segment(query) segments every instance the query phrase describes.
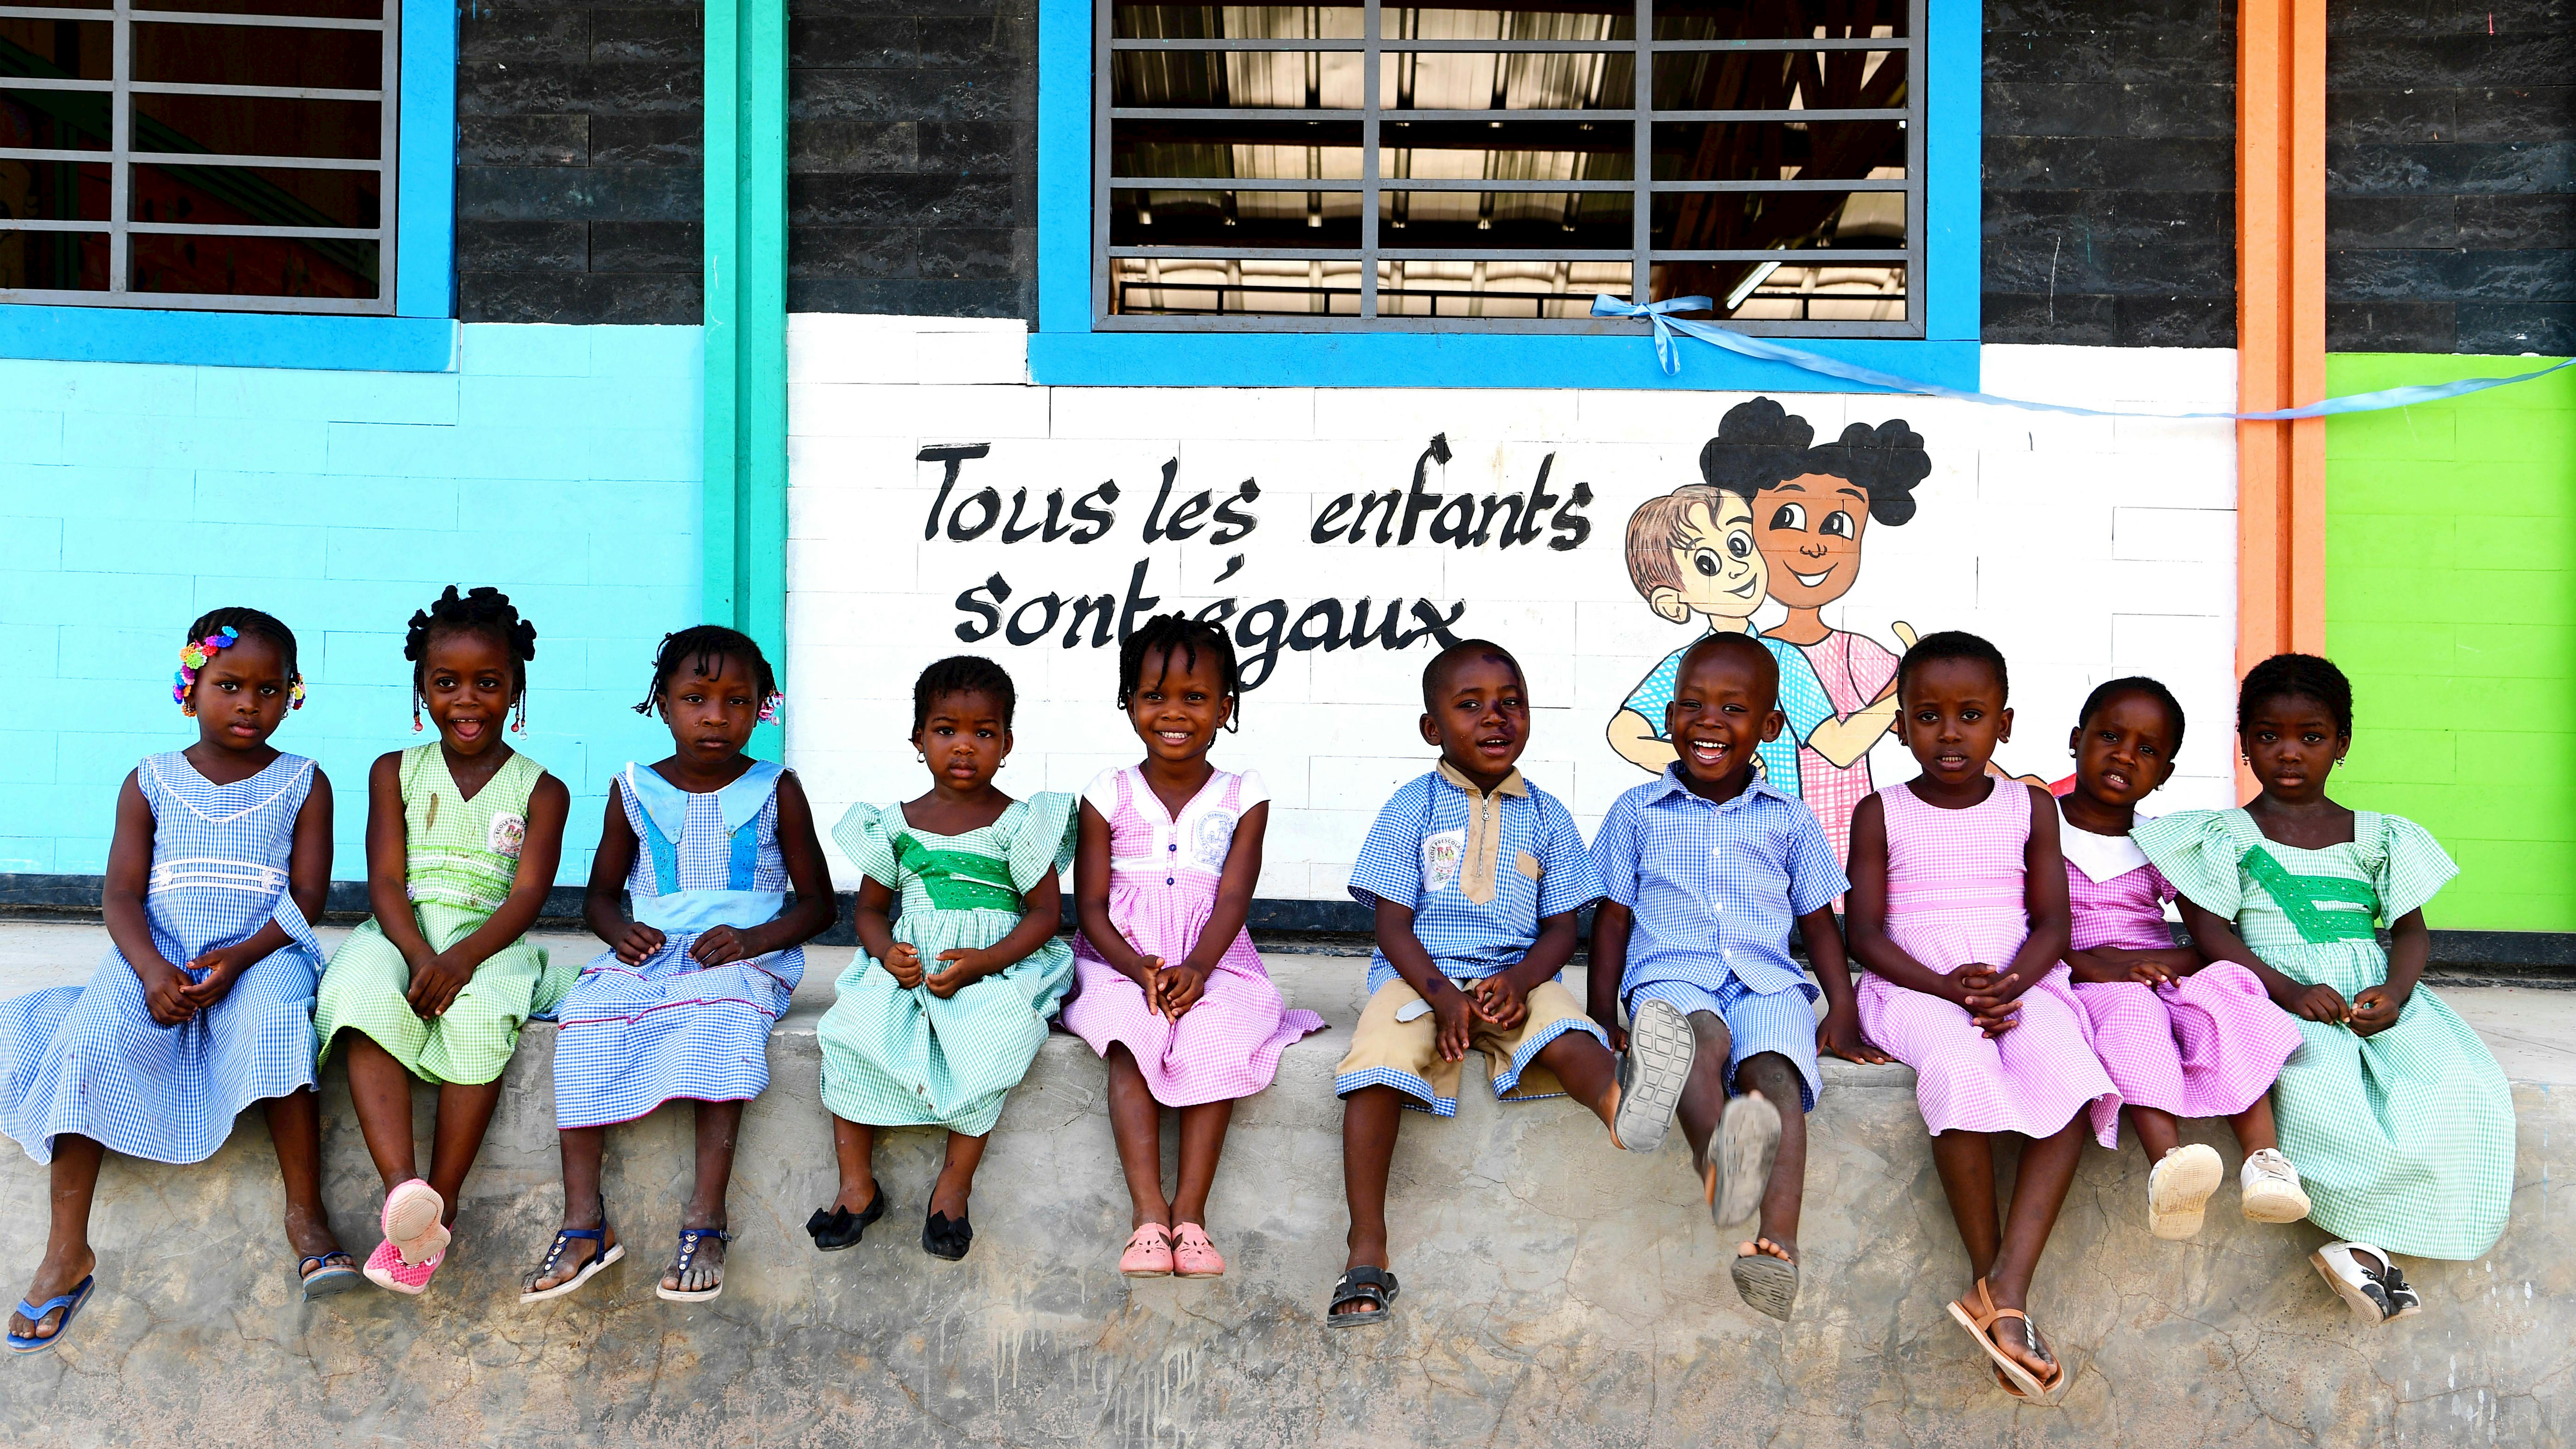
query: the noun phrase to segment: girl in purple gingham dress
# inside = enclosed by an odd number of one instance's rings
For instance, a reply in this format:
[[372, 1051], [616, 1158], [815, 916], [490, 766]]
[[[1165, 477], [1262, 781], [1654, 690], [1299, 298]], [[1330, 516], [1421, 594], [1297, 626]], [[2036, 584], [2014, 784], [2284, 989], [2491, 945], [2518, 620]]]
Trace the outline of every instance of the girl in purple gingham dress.
[[2177, 1118], [2228, 1117], [2246, 1156], [2241, 1178], [2243, 1212], [2255, 1221], [2288, 1222], [2306, 1216], [2310, 1206], [2296, 1170], [2279, 1151], [2268, 1094], [2302, 1037], [2249, 969], [2175, 946], [2164, 913], [2177, 892], [2129, 835], [2139, 802], [2170, 778], [2184, 731], [2181, 706], [2158, 681], [2135, 677], [2104, 683], [2086, 701], [2069, 741], [2077, 772], [2059, 807], [2072, 921], [2069, 965], [2098, 1057], [2114, 1083], [2151, 1166], [2147, 1198], [2151, 1233], [2166, 1240], [2192, 1237], [2225, 1173], [2217, 1151], [2202, 1143], [2181, 1143]]
[[[2118, 1096], [2094, 1052], [2063, 962], [2070, 928], [2055, 803], [2045, 790], [1988, 772], [1996, 745], [2009, 737], [2008, 674], [2001, 654], [1978, 636], [1946, 631], [1919, 639], [1899, 664], [1899, 728], [1923, 771], [1914, 781], [1874, 792], [1854, 814], [1848, 937], [1851, 951], [1867, 968], [1857, 991], [1862, 1028], [1870, 1041], [1916, 1070], [1919, 1103], [1975, 1282], [1948, 1310], [1973, 1336], [2008, 1394], [2038, 1403], [2059, 1403], [2073, 1376], [2052, 1354], [2025, 1310], [2030, 1282], [2082, 1152], [2086, 1107], [2106, 1146], [2115, 1140]], [[2025, 1137], [2006, 1224], [1999, 1225], [1991, 1133]]]
[[[1103, 772], [1084, 792], [1076, 866], [1078, 988], [1061, 1019], [1108, 1063], [1113, 1126], [1131, 1194], [1132, 1230], [1119, 1265], [1127, 1276], [1216, 1276], [1225, 1268], [1201, 1221], [1233, 1103], [1269, 1086], [1285, 1046], [1325, 1024], [1314, 1012], [1286, 1010], [1243, 925], [1259, 870], [1268, 799], [1258, 775], [1218, 772], [1206, 760], [1216, 734], [1234, 715], [1239, 703], [1235, 657], [1223, 630], [1173, 614], [1151, 620], [1122, 647], [1119, 702], [1149, 751], [1143, 764]], [[1181, 1109], [1179, 1189], [1167, 1200], [1162, 1193], [1159, 1106]]]

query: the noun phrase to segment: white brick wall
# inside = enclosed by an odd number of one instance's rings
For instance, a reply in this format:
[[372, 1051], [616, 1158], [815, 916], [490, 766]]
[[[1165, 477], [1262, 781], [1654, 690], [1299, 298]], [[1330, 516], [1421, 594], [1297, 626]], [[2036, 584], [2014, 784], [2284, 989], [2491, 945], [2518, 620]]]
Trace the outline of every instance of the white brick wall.
[[[999, 572], [1013, 587], [1004, 618], [1043, 593], [1123, 595], [1140, 558], [1162, 610], [1214, 602], [1357, 600], [1467, 601], [1459, 632], [1494, 636], [1522, 657], [1538, 708], [1526, 773], [1565, 799], [1588, 830], [1618, 793], [1647, 777], [1604, 744], [1603, 729], [1640, 677], [1695, 632], [1656, 618], [1627, 582], [1621, 535], [1635, 505], [1697, 479], [1696, 454], [1740, 395], [1586, 391], [1044, 388], [1027, 385], [1022, 323], [800, 315], [791, 319], [790, 756], [827, 824], [851, 801], [912, 798], [928, 786], [908, 744], [911, 681], [931, 659], [962, 650], [996, 656], [1020, 685], [1017, 749], [1000, 780], [1007, 791], [1077, 790], [1096, 770], [1142, 753], [1115, 705], [1115, 648], [1061, 648], [1070, 609], [1038, 643], [960, 642], [957, 595]], [[2105, 677], [2149, 672], [2176, 690], [2193, 725], [2179, 774], [2150, 810], [2227, 803], [2234, 624], [2234, 436], [2229, 423], [2080, 418], [1914, 398], [1802, 393], [1778, 398], [1828, 441], [1848, 422], [1906, 418], [1935, 459], [1909, 524], [1868, 528], [1861, 579], [1826, 618], [1893, 646], [1892, 622], [1986, 633], [2012, 660], [2018, 731], [1999, 759], [2012, 770], [2054, 779], [2067, 771], [2064, 741], [2082, 694]], [[1415, 726], [1425, 641], [1408, 650], [1282, 651], [1216, 763], [1263, 771], [1275, 796], [1261, 895], [1339, 899], [1351, 857], [1384, 795], [1430, 763]], [[1445, 494], [1525, 491], [1551, 453], [1550, 492], [1589, 483], [1591, 537], [1574, 551], [1527, 548], [1376, 547], [1310, 543], [1315, 514], [1341, 492], [1403, 490], [1433, 433], [1446, 434], [1453, 461], [1429, 466], [1425, 486]], [[2236, 365], [2229, 351], [1986, 347], [1985, 387], [2004, 396], [2177, 411], [2231, 407]], [[922, 538], [943, 465], [914, 460], [922, 447], [980, 443], [990, 452], [963, 464], [950, 509], [983, 488], [1028, 492], [1031, 524], [1059, 488], [1068, 507], [1105, 480], [1118, 483], [1115, 526], [1097, 542]], [[1142, 539], [1142, 526], [1174, 459], [1173, 502], [1258, 480], [1257, 529], [1237, 544]], [[1908, 778], [1912, 761], [1889, 739], [1871, 757], [1880, 783]]]

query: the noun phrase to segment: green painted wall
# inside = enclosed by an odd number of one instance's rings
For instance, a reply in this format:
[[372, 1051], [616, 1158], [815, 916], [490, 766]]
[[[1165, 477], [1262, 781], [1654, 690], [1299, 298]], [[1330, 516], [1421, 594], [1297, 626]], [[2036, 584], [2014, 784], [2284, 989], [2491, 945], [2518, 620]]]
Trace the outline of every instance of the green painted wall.
[[[2576, 931], [2576, 368], [2555, 376], [2446, 403], [2328, 420], [2328, 649], [2356, 683], [2356, 739], [2334, 793], [2344, 804], [2405, 814], [2433, 831], [2463, 869], [2427, 912], [2436, 928]], [[2339, 353], [2328, 358], [2328, 395], [2532, 370], [2531, 358]]]

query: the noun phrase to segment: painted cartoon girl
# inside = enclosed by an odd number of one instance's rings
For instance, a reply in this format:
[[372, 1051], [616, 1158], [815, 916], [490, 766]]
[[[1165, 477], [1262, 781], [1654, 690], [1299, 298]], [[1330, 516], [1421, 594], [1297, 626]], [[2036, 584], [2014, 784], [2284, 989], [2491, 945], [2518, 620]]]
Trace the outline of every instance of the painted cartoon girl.
[[[1895, 527], [1909, 521], [1918, 506], [1912, 492], [1932, 469], [1923, 441], [1901, 418], [1877, 426], [1852, 423], [1835, 442], [1812, 446], [1813, 427], [1766, 397], [1731, 408], [1701, 455], [1702, 474], [1715, 486], [1742, 492], [1751, 499], [1755, 541], [1766, 561], [1767, 592], [1789, 610], [1785, 620], [1765, 633], [1765, 640], [1795, 647], [1830, 700], [1830, 715], [1803, 736], [1797, 759], [1801, 795], [1823, 825], [1837, 854], [1847, 854], [1850, 813], [1874, 789], [1866, 752], [1890, 727], [1895, 714], [1894, 677], [1899, 657], [1865, 635], [1830, 627], [1821, 611], [1845, 595], [1860, 576], [1862, 538], [1871, 521]], [[1902, 622], [1892, 626], [1901, 648], [1911, 645], [1914, 632]]]
[[[1704, 615], [1710, 632], [1754, 633], [1750, 619], [1765, 597], [1767, 571], [1748, 498], [1752, 489], [1719, 485], [1714, 478], [1647, 501], [1633, 512], [1626, 528], [1626, 559], [1633, 586], [1659, 616], [1676, 625]], [[1767, 782], [1784, 793], [1798, 795], [1801, 785], [1799, 747], [1813, 729], [1834, 717], [1831, 702], [1803, 654], [1794, 644], [1763, 638], [1779, 665], [1779, 706], [1789, 722], [1778, 739], [1760, 743], [1756, 755]], [[1665, 725], [1682, 658], [1695, 638], [1669, 654], [1637, 684], [1610, 722], [1606, 736], [1614, 751], [1641, 768], [1659, 774], [1678, 757]]]

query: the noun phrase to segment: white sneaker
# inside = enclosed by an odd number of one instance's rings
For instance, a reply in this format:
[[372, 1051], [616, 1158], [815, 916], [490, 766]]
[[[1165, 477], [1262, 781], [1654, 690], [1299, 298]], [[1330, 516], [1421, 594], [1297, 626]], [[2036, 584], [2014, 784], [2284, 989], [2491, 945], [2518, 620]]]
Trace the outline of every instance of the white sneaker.
[[2389, 1291], [2384, 1276], [2394, 1268], [2386, 1254], [2368, 1243], [2338, 1241], [2327, 1243], [2309, 1255], [2313, 1265], [2364, 1326], [2379, 1326], [2406, 1314]]
[[2287, 1224], [2307, 1217], [2311, 1204], [2295, 1166], [2275, 1147], [2248, 1154], [2239, 1173], [2243, 1215], [2250, 1221]]
[[2203, 1224], [2206, 1205], [2224, 1179], [2223, 1164], [2215, 1150], [2204, 1144], [2177, 1145], [2152, 1167], [2148, 1186], [2150, 1229], [2155, 1238], [2180, 1241], [2194, 1236]]

